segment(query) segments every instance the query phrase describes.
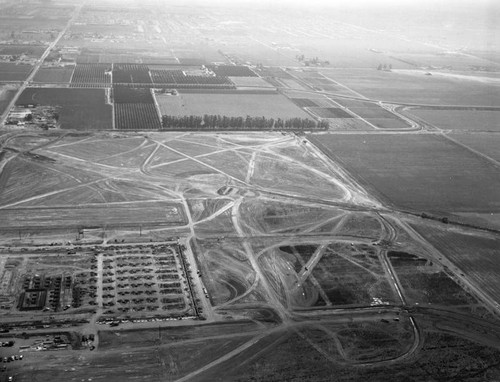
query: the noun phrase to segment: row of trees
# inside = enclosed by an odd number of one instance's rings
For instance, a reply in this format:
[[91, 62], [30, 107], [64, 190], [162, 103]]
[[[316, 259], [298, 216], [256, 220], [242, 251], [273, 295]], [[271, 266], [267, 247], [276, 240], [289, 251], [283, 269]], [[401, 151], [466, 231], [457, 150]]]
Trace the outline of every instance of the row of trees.
[[379, 64], [377, 68], [377, 70], [391, 71], [392, 69], [392, 64], [386, 65], [388, 64]]
[[292, 118], [288, 119], [259, 117], [253, 117], [249, 116], [243, 117], [232, 117], [217, 115], [209, 115], [205, 114], [203, 117], [194, 115], [178, 117], [180, 116], [162, 115], [162, 128], [169, 128], [219, 129], [220, 129], [265, 130], [275, 129], [280, 130], [286, 129], [297, 130], [328, 129], [329, 126], [328, 121], [324, 120], [317, 122], [313, 120], [305, 118]]

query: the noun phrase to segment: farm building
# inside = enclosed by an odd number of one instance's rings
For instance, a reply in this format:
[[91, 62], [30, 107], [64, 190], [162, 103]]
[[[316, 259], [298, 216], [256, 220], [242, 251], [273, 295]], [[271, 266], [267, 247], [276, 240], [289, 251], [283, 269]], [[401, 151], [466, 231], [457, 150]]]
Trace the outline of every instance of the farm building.
[[26, 108], [17, 108], [10, 112], [8, 116], [8, 120], [12, 122], [18, 122], [25, 121], [28, 116], [32, 115], [32, 111], [30, 109]]

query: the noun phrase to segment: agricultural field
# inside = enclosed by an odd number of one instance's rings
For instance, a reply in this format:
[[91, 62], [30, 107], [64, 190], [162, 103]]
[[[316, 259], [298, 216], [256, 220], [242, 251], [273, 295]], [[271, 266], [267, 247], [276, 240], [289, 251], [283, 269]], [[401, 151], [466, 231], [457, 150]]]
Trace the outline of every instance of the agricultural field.
[[26, 79], [32, 70], [33, 66], [27, 64], [23, 64], [11, 63], [0, 62], [0, 82], [22, 81]]
[[0, 44], [0, 55], [25, 56], [32, 58], [40, 58], [44, 52], [48, 48], [44, 45], [37, 45], [15, 44]]
[[77, 64], [73, 75], [71, 81], [72, 86], [77, 86], [80, 84], [111, 84], [111, 65], [107, 64]]
[[207, 68], [214, 72], [217, 76], [228, 77], [255, 77], [258, 75], [247, 66], [229, 65], [207, 65]]
[[367, 109], [370, 108], [374, 109], [378, 109], [381, 107], [380, 106], [373, 102], [363, 101], [355, 99], [343, 98], [332, 97], [331, 99], [337, 104], [340, 104], [341, 106], [349, 108], [349, 109], [354, 108], [358, 109], [359, 108]]
[[206, 114], [225, 115], [229, 117], [245, 117], [249, 115], [253, 117], [259, 117], [264, 116], [268, 118], [291, 118], [295, 117], [308, 118], [308, 114], [297, 107], [282, 95], [276, 93], [272, 94], [267, 93], [259, 94], [239, 94], [238, 92], [223, 94], [214, 93], [210, 94], [198, 93], [187, 93], [182, 91], [176, 96], [161, 94], [155, 94], [162, 115], [185, 116], [193, 115], [202, 116]]
[[498, 88], [496, 84], [478, 81], [464, 81], [460, 78], [431, 76], [426, 76], [424, 71], [396, 71], [390, 72], [371, 70], [322, 69], [328, 77], [333, 78], [340, 83], [368, 98], [395, 103], [423, 104], [430, 105], [499, 106], [497, 98], [490, 96], [496, 93]]
[[491, 65], [492, 63], [472, 55], [468, 55], [449, 53], [450, 54], [436, 53], [433, 54], [420, 52], [418, 53], [407, 53], [399, 52], [393, 57], [398, 60], [410, 64], [416, 68], [430, 68], [443, 69], [447, 72], [451, 69], [455, 71], [469, 70], [474, 67], [481, 67], [487, 64]]
[[370, 125], [364, 121], [360, 119], [356, 118], [331, 118], [327, 120], [329, 124], [329, 130], [350, 131], [367, 131], [374, 130], [373, 126]]
[[32, 82], [39, 83], [47, 83], [51, 84], [68, 83], [71, 81], [75, 67], [71, 65], [61, 67], [51, 67], [41, 68], [36, 74]]
[[330, 101], [341, 107], [343, 112], [350, 113], [355, 117], [367, 122], [376, 128], [383, 129], [408, 129], [409, 125], [399, 117], [397, 115], [375, 103], [363, 101], [340, 98], [330, 98]]
[[348, 109], [355, 114], [367, 120], [376, 119], [390, 118], [394, 119], [398, 118], [394, 114], [386, 110], [381, 107], [372, 107], [364, 108], [351, 107]]
[[260, 77], [228, 77], [231, 82], [238, 88], [243, 88], [241, 89], [250, 88], [267, 88], [272, 87], [270, 88], [274, 87], [262, 78]]
[[154, 99], [151, 92], [151, 89], [147, 88], [136, 88], [124, 86], [113, 86], [112, 91], [113, 99], [115, 104], [130, 104], [134, 103], [139, 104], [154, 104]]
[[17, 90], [17, 86], [15, 85], [10, 84], [8, 85], [0, 85], [0, 115], [3, 113], [8, 106], [15, 95]]
[[[487, 382], [500, 380], [500, 301], [499, 264], [500, 194], [498, 117], [500, 72], [498, 28], [491, 20], [500, 8], [495, 4], [418, 4], [390, 7], [379, 4], [330, 4], [324, 1], [290, 4], [243, 2], [205, 2], [194, 7], [183, 1], [90, 1], [79, 4], [0, 1], [0, 113], [15, 98], [15, 107], [0, 116], [0, 153], [0, 382], [12, 378], [14, 382], [117, 381], [339, 382], [462, 381]], [[271, 128], [276, 131], [223, 131], [230, 128]]]
[[120, 130], [157, 130], [161, 128], [161, 123], [154, 104], [150, 103], [116, 103], [114, 107], [115, 121], [115, 129]]
[[400, 208], [416, 211], [469, 212], [493, 212], [498, 210], [500, 203], [499, 195], [497, 191], [500, 184], [500, 179], [496, 168], [473, 153], [440, 136], [428, 135], [410, 135], [406, 136], [390, 134], [374, 135], [309, 136], [310, 140], [328, 155], [343, 164], [350, 172], [366, 186], [374, 190], [380, 198]]
[[151, 77], [154, 84], [167, 84], [171, 86], [176, 85], [201, 85], [199, 86], [208, 85], [226, 85], [232, 87], [234, 86], [232, 81], [226, 76], [215, 76], [215, 77], [204, 75], [187, 75], [183, 70], [172, 70], [159, 69], [155, 70], [151, 70]]
[[321, 118], [354, 118], [354, 116], [348, 112], [344, 110], [344, 109], [331, 107], [327, 108], [310, 107], [309, 110], [316, 115]]
[[291, 101], [298, 106], [302, 108], [308, 107], [309, 109], [310, 107], [314, 108], [319, 106], [318, 102], [316, 100], [312, 100], [307, 98], [290, 98]]
[[422, 108], [418, 109], [411, 108], [406, 110], [405, 111], [440, 129], [456, 131], [457, 132], [500, 132], [500, 111], [489, 111], [483, 110], [479, 111], [473, 110], [435, 110]]
[[398, 130], [407, 129], [411, 127], [402, 120], [395, 116], [391, 116], [393, 117], [385, 118], [369, 118], [365, 120], [380, 129], [394, 130]]
[[144, 84], [152, 82], [149, 74], [149, 70], [146, 65], [132, 64], [114, 64], [112, 73], [113, 83], [117, 84], [122, 83], [129, 83]]
[[470, 148], [494, 160], [495, 161], [500, 162], [500, 153], [498, 149], [500, 146], [500, 135], [495, 133], [475, 134], [464, 134], [458, 133], [447, 135], [451, 138], [460, 143], [465, 145]]
[[104, 90], [100, 89], [46, 88], [26, 88], [17, 101], [17, 105], [30, 105], [52, 106], [57, 108], [59, 113], [59, 121], [63, 129], [88, 130], [112, 129], [112, 112], [111, 105], [106, 104], [106, 94]]

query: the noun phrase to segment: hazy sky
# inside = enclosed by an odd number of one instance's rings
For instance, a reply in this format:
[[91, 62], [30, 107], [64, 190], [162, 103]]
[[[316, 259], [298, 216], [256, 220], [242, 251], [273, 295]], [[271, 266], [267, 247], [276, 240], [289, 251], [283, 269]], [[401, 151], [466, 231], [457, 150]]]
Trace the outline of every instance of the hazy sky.
[[[358, 6], [372, 8], [383, 6], [391, 6], [402, 7], [413, 6], [417, 7], [424, 6], [449, 6], [450, 12], [458, 5], [485, 6], [493, 6], [498, 4], [499, 0], [191, 0], [194, 2], [204, 4], [226, 4], [236, 6], [243, 3], [252, 4], [279, 4], [305, 7], [314, 6], [330, 7], [343, 6]], [[184, 3], [188, 4], [190, 0], [185, 0]], [[169, 2], [169, 0], [159, 0], [162, 1]]]

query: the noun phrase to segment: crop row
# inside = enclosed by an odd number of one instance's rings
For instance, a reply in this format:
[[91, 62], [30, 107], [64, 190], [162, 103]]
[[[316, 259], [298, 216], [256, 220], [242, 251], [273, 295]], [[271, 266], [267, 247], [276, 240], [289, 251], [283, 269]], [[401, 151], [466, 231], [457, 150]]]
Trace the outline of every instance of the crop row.
[[155, 130], [160, 128], [161, 124], [154, 104], [150, 103], [119, 103], [115, 105], [115, 123], [116, 129], [123, 130]]
[[97, 83], [102, 84], [111, 84], [111, 66], [108, 64], [80, 64], [76, 66], [71, 82], [73, 84], [93, 84]]
[[149, 69], [146, 65], [132, 64], [115, 64], [113, 68], [113, 83], [151, 83], [151, 79], [149, 73]]
[[146, 88], [136, 88], [124, 86], [113, 86], [113, 98], [116, 105], [122, 103], [126, 104], [139, 103], [148, 103], [153, 104], [154, 100], [150, 89]]
[[179, 70], [151, 70], [151, 77], [154, 83], [165, 84], [184, 84], [207, 85], [234, 85], [226, 76], [197, 76], [185, 75], [183, 71]]

